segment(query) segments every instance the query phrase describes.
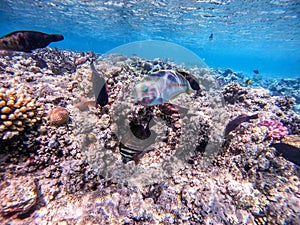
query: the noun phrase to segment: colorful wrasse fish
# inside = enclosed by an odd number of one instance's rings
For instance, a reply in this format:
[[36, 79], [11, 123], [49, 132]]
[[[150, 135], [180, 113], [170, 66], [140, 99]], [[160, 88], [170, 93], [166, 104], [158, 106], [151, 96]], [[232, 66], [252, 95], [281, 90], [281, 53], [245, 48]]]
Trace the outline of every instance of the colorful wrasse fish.
[[30, 52], [38, 48], [43, 48], [47, 46], [52, 42], [55, 42], [60, 41], [64, 39], [63, 35], [57, 34], [48, 34], [40, 32], [34, 31], [16, 31], [8, 34], [0, 38], [0, 50], [13, 51], [17, 51]]
[[103, 107], [104, 106], [108, 104], [108, 98], [107, 87], [105, 79], [99, 74], [95, 68], [93, 62], [89, 65], [91, 65], [92, 75], [93, 90], [94, 90], [96, 100], [96, 104], [98, 104]]
[[193, 90], [199, 90], [200, 88], [198, 84], [194, 78], [186, 72], [182, 72], [170, 70], [162, 70], [151, 74], [135, 86], [134, 94], [136, 103], [141, 104], [145, 106], [150, 106], [162, 104], [167, 102], [171, 99], [184, 92], [189, 93]]

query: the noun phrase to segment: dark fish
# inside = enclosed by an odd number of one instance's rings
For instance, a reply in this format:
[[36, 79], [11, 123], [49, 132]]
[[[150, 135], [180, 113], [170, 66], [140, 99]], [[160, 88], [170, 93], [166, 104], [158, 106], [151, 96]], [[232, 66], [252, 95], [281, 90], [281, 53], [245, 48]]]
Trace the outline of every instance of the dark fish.
[[126, 163], [133, 160], [137, 165], [138, 162], [149, 149], [148, 149], [151, 145], [155, 143], [156, 134], [152, 131], [151, 133], [150, 128], [150, 122], [152, 118], [147, 122], [146, 127], [142, 126], [144, 125], [140, 125], [133, 123], [129, 123], [130, 129], [125, 135], [122, 139], [119, 145], [120, 149], [120, 152], [124, 163]]
[[276, 151], [283, 157], [288, 160], [294, 163], [299, 166], [300, 166], [300, 148], [295, 147], [291, 145], [283, 143], [274, 143], [270, 145], [273, 147], [275, 147]]
[[212, 41], [213, 39], [213, 33], [211, 33], [209, 37], [209, 41]]
[[91, 65], [92, 75], [93, 88], [96, 100], [96, 104], [98, 104], [103, 107], [104, 106], [108, 104], [108, 96], [106, 82], [104, 78], [98, 73], [94, 66], [93, 62], [89, 65]]
[[244, 114], [237, 116], [236, 118], [230, 121], [227, 125], [225, 129], [225, 136], [226, 136], [232, 131], [240, 125], [241, 123], [250, 121], [252, 119], [256, 119], [258, 118], [258, 114], [250, 115], [251, 116]]
[[16, 31], [11, 33], [10, 33], [0, 38], [0, 50], [14, 51], [18, 51], [29, 52], [38, 48], [43, 48], [47, 46], [52, 42], [55, 42], [63, 40], [64, 38], [62, 35], [58, 34], [48, 34], [40, 32], [34, 31]]
[[256, 74], [259, 74], [259, 70], [254, 70], [252, 71]]
[[141, 124], [135, 124], [132, 120], [129, 124], [130, 129], [132, 133], [133, 133], [135, 137], [141, 140], [144, 140], [150, 137], [151, 133], [149, 125], [152, 118], [150, 119], [149, 119], [146, 125], [147, 126], [145, 126]]
[[246, 87], [247, 86], [251, 84], [252, 82], [252, 80], [251, 79], [247, 79], [245, 82]]

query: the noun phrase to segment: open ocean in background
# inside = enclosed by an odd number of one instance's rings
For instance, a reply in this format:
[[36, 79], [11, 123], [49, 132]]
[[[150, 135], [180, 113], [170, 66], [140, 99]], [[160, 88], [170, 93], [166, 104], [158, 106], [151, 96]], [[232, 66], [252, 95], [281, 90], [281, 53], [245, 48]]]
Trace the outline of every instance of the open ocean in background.
[[[146, 1], [134, 0], [105, 1], [87, 0], [36, 0], [30, 1], [0, 0], [0, 18], [1, 36], [15, 30], [35, 30], [48, 33], [62, 33], [66, 39], [61, 42], [51, 44], [50, 47], [79, 51], [92, 51], [102, 54], [120, 45], [135, 41], [150, 40], [160, 40], [175, 43], [191, 50], [204, 60], [209, 67], [226, 69], [230, 68], [236, 71], [242, 71], [247, 75], [253, 74], [253, 70], [259, 70], [261, 75], [265, 77], [286, 77], [295, 78], [300, 76], [300, 0], [263, 0], [259, 1], [241, 0], [187, 0], [183, 1], [175, 0]], [[213, 34], [213, 39], [209, 40], [210, 34]]]

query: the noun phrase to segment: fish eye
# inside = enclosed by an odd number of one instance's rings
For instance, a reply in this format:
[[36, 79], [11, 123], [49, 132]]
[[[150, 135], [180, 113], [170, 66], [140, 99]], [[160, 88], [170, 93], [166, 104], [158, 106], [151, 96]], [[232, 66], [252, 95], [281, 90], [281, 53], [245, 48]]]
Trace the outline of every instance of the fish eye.
[[144, 86], [142, 90], [143, 92], [147, 92], [148, 91], [148, 87], [146, 86]]

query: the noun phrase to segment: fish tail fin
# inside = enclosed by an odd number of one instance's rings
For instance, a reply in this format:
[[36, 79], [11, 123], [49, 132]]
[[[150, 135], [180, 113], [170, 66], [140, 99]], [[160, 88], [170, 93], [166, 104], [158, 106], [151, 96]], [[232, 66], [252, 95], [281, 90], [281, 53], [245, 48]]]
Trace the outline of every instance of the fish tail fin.
[[92, 73], [93, 87], [96, 99], [96, 103], [103, 107], [104, 106], [108, 104], [108, 94], [106, 82], [104, 78], [100, 76], [94, 65], [93, 60], [92, 60], [90, 65], [91, 67]]
[[259, 114], [258, 113], [250, 116], [249, 115], [249, 119], [258, 119], [259, 118]]
[[192, 89], [192, 90], [196, 90], [196, 91], [200, 90], [200, 87], [198, 81], [193, 77], [194, 76], [184, 71], [175, 71], [179, 74], [185, 79], [187, 80], [189, 84]]
[[98, 104], [103, 107], [104, 106], [108, 104], [108, 96], [107, 89], [106, 85], [103, 85], [99, 94], [96, 101], [97, 103]]

